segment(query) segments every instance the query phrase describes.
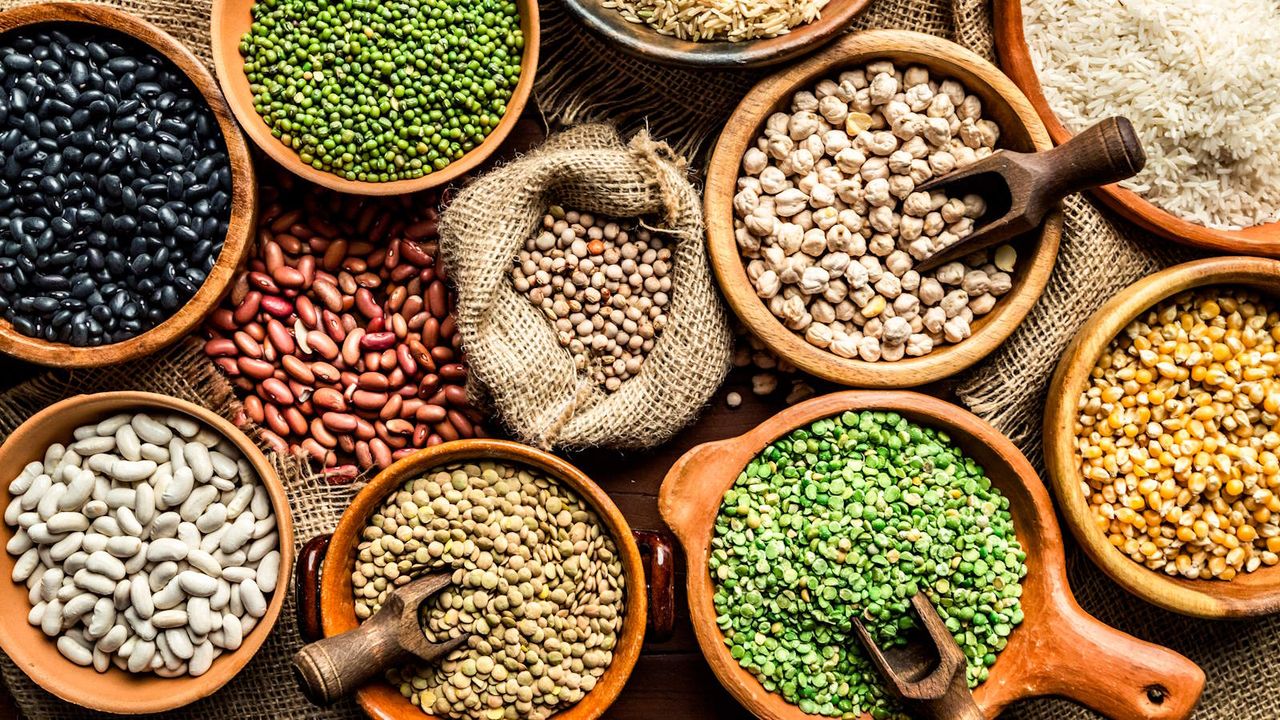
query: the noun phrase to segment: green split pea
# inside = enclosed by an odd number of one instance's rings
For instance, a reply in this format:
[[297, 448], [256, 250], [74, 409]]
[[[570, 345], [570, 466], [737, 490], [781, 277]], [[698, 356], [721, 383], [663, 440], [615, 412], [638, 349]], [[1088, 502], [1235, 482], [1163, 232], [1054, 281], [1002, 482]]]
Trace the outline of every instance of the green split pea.
[[415, 178], [442, 169], [482, 142], [500, 122], [519, 79], [524, 40], [514, 0], [259, 0], [252, 8], [253, 24], [239, 43], [256, 110], [277, 137], [307, 164], [350, 180], [384, 182]]
[[906, 643], [904, 633], [916, 624], [909, 597], [923, 589], [966, 654], [969, 687], [981, 683], [1023, 616], [1019, 601], [1026, 556], [1015, 536], [1008, 503], [977, 464], [952, 443], [948, 434], [918, 425], [892, 412], [847, 412], [797, 430], [771, 444], [751, 462], [725, 494], [715, 526], [710, 562], [718, 624], [732, 656], [767, 688], [811, 714], [855, 719], [865, 712], [878, 719], [903, 716], [859, 646], [850, 622], [856, 614], [882, 646]]

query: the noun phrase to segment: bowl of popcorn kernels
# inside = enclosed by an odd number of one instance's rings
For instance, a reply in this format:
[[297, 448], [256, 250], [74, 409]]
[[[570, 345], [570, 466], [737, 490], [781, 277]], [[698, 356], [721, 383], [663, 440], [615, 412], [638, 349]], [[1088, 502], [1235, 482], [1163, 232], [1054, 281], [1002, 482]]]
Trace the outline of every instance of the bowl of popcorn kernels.
[[1063, 223], [1061, 212], [1051, 213], [1038, 229], [995, 249], [978, 253], [922, 274], [911, 268], [930, 251], [970, 234], [986, 208], [982, 197], [915, 192], [913, 187], [1004, 148], [1025, 152], [1050, 150], [1047, 131], [1023, 94], [994, 65], [952, 43], [919, 33], [887, 30], [852, 34], [814, 56], [757, 84], [739, 105], [718, 140], [708, 172], [704, 205], [712, 266], [729, 305], [754, 335], [802, 370], [834, 382], [863, 387], [909, 387], [935, 381], [971, 366], [1008, 338], [1043, 291], [1055, 263]]
[[1280, 400], [1277, 356], [1280, 337], [1280, 262], [1261, 258], [1217, 257], [1181, 264], [1145, 278], [1122, 290], [1093, 314], [1064, 352], [1051, 382], [1044, 423], [1046, 466], [1065, 522], [1090, 558], [1120, 586], [1152, 604], [1183, 614], [1211, 619], [1264, 615], [1280, 610]]

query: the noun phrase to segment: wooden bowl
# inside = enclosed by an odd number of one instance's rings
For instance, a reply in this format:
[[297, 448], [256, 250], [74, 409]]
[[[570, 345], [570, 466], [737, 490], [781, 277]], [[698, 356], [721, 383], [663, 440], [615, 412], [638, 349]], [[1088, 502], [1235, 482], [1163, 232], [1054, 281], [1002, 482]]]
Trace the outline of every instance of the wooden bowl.
[[690, 41], [659, 33], [651, 25], [627, 21], [618, 10], [604, 7], [601, 0], [565, 0], [565, 5], [586, 26], [600, 35], [611, 44], [637, 57], [670, 65], [701, 69], [756, 68], [782, 63], [820, 47], [845, 29], [853, 18], [870, 4], [870, 0], [831, 0], [816, 21], [793, 28], [787, 33], [776, 37], [735, 42], [725, 41]]
[[[72, 664], [59, 653], [53, 641], [27, 622], [26, 615], [31, 606], [25, 585], [8, 581], [17, 558], [0, 552], [0, 572], [6, 579], [0, 583], [0, 647], [31, 680], [63, 700], [94, 710], [125, 715], [170, 711], [211, 695], [229, 681], [250, 661], [272, 630], [286, 598], [288, 573], [293, 563], [293, 522], [284, 487], [261, 451], [244, 433], [215, 413], [185, 401], [155, 393], [123, 391], [74, 396], [51, 405], [29, 418], [0, 445], [0, 505], [7, 506], [11, 499], [7, 485], [29, 462], [43, 458], [46, 447], [56, 442], [67, 443], [74, 428], [101, 420], [123, 411], [159, 410], [187, 415], [214, 429], [237, 447], [258, 474], [269, 495], [277, 521], [281, 558], [280, 582], [270, 597], [267, 611], [236, 651], [219, 656], [204, 675], [197, 677], [162, 678], [153, 674], [133, 674], [112, 666], [104, 673]], [[0, 523], [0, 542], [7, 542], [15, 534], [9, 525]]]
[[[371, 480], [343, 514], [331, 540], [321, 536], [308, 542], [298, 565], [299, 621], [305, 640], [311, 641], [317, 629], [326, 638], [354, 629], [359, 625], [355, 612], [351, 574], [362, 533], [370, 517], [406, 482], [443, 465], [467, 461], [495, 460], [519, 464], [541, 471], [572, 489], [594, 509], [616, 543], [622, 561], [625, 580], [625, 615], [621, 634], [610, 665], [596, 685], [580, 702], [552, 716], [560, 720], [594, 720], [603, 714], [620, 693], [638, 659], [645, 635], [651, 602], [660, 620], [649, 627], [656, 638], [670, 635], [674, 614], [670, 543], [654, 533], [634, 533], [607, 494], [579, 469], [551, 454], [511, 441], [475, 439], [449, 442], [423, 449], [394, 463]], [[433, 720], [379, 676], [356, 691], [357, 701], [369, 717], [379, 720]], [[646, 542], [649, 551], [643, 561], [636, 541]], [[652, 580], [646, 593], [645, 560]], [[316, 578], [316, 561], [323, 555]]]
[[700, 647], [722, 684], [755, 716], [764, 720], [802, 720], [810, 717], [778, 695], [769, 692], [732, 658], [717, 625], [709, 563], [710, 545], [722, 496], [735, 483], [740, 472], [764, 447], [800, 426], [850, 410], [887, 410], [948, 433], [953, 441], [982, 466], [994, 485], [1009, 499], [1017, 536], [1026, 554], [1027, 577], [1022, 581], [1024, 622], [1013, 631], [986, 680], [973, 694], [985, 717], [994, 719], [1011, 701], [1054, 694], [1070, 698], [1117, 720], [1170, 720], [1188, 717], [1203, 690], [1204, 674], [1198, 666], [1173, 651], [1137, 639], [1105, 625], [1084, 612], [1076, 602], [1066, 581], [1062, 541], [1048, 493], [1028, 461], [1007, 438], [966, 410], [929, 396], [903, 391], [845, 391], [818, 397], [788, 408], [743, 435], [694, 447], [673, 465], [660, 488], [659, 510], [685, 550], [691, 618]]
[[[1148, 231], [1170, 240], [1220, 253], [1280, 256], [1280, 223], [1267, 223], [1237, 230], [1217, 230], [1184, 220], [1159, 208], [1136, 193], [1113, 183], [1091, 190], [1096, 197], [1121, 216]], [[1034, 67], [1024, 33], [1021, 0], [994, 0], [994, 32], [1000, 65], [1026, 95], [1045, 124], [1055, 144], [1061, 144], [1075, 135], [1062, 124], [1048, 103]]]
[[539, 54], [539, 12], [536, 0], [516, 0], [524, 39], [520, 76], [503, 118], [483, 142], [443, 169], [417, 178], [387, 182], [371, 182], [348, 180], [304, 163], [295, 151], [273, 136], [270, 128], [257, 112], [238, 46], [252, 24], [251, 10], [256, 0], [219, 0], [213, 3], [210, 27], [214, 67], [223, 91], [236, 118], [254, 143], [280, 166], [313, 183], [343, 193], [374, 196], [403, 195], [446, 184], [475, 168], [495, 152], [516, 125], [532, 92]]
[[749, 330], [780, 356], [809, 373], [840, 384], [869, 387], [903, 387], [924, 384], [956, 373], [979, 361], [1008, 338], [1042, 293], [1056, 260], [1064, 217], [1058, 210], [1049, 215], [1037, 233], [1014, 241], [1019, 254], [1011, 291], [999, 300], [992, 312], [974, 321], [972, 336], [959, 344], [939, 346], [927, 355], [890, 362], [872, 362], [844, 358], [812, 345], [780, 322], [757, 295], [747, 275], [735, 240], [732, 203], [742, 156], [759, 135], [769, 115], [787, 106], [793, 93], [848, 68], [881, 58], [925, 66], [935, 73], [954, 78], [982, 99], [984, 116], [997, 122], [1002, 131], [1000, 146], [1021, 151], [1044, 151], [1052, 146], [1045, 128], [1024, 96], [999, 70], [972, 52], [934, 36], [904, 31], [879, 30], [850, 34], [815, 55], [760, 82], [747, 95], [724, 127], [711, 158], [704, 195], [704, 211], [712, 266], [727, 302]]
[[1263, 567], [1251, 573], [1243, 573], [1230, 581], [1174, 578], [1141, 565], [1110, 544], [1094, 522], [1095, 516], [1083, 494], [1079, 459], [1074, 447], [1074, 425], [1078, 417], [1077, 400], [1089, 386], [1090, 372], [1113, 339], [1131, 322], [1153, 306], [1185, 290], [1209, 286], [1242, 287], [1280, 298], [1280, 261], [1245, 257], [1217, 257], [1185, 263], [1151, 275], [1125, 288], [1092, 315], [1064, 351], [1051, 382], [1044, 420], [1045, 461], [1058, 503], [1069, 529], [1089, 556], [1115, 582], [1147, 602], [1178, 613], [1211, 619], [1265, 615], [1280, 611], [1280, 566]]
[[158, 27], [107, 5], [92, 3], [49, 2], [15, 8], [0, 13], [0, 34], [29, 25], [64, 22], [104, 27], [128, 35], [163, 55], [185, 74], [202, 96], [218, 122], [228, 153], [232, 182], [232, 199], [228, 230], [222, 250], [204, 282], [193, 296], [170, 317], [151, 329], [125, 341], [91, 347], [79, 347], [26, 336], [16, 331], [10, 322], [0, 317], [0, 352], [30, 362], [62, 368], [96, 367], [121, 363], [151, 354], [169, 345], [194, 330], [215, 307], [229, 288], [236, 271], [248, 256], [257, 213], [258, 188], [252, 161], [243, 137], [208, 70], [186, 47]]

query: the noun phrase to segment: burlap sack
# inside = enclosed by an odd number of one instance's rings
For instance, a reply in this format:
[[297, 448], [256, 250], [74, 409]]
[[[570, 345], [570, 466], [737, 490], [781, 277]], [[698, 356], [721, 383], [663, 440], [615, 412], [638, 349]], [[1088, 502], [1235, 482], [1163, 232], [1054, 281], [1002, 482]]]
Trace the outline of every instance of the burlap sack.
[[[143, 390], [161, 393], [196, 403], [231, 418], [238, 406], [232, 387], [203, 354], [200, 342], [189, 340], [154, 357], [111, 368], [84, 371], [48, 373], [0, 394], [0, 443], [31, 414], [70, 395], [115, 390]], [[229, 720], [314, 718], [320, 720], [352, 720], [363, 716], [350, 699], [325, 709], [313, 707], [298, 690], [290, 669], [290, 659], [301, 645], [297, 627], [291, 568], [281, 568], [288, 581], [277, 590], [288, 594], [277, 624], [252, 661], [227, 686], [213, 696], [162, 717], [178, 720]], [[293, 458], [269, 455], [288, 493], [295, 531], [295, 548], [318, 534], [331, 532], [360, 485], [332, 486], [306, 470], [306, 466]], [[32, 682], [7, 656], [0, 652], [0, 673], [26, 720], [106, 720], [117, 716], [94, 713], [57, 699]]]
[[[456, 317], [473, 380], [490, 403], [498, 419], [518, 438], [542, 447], [641, 449], [660, 444], [690, 422], [719, 386], [728, 370], [731, 338], [707, 259], [699, 196], [687, 178], [684, 162], [642, 131], [625, 147], [611, 126], [599, 124], [578, 127], [549, 138], [539, 149], [479, 178], [460, 192], [443, 214], [440, 227], [441, 250], [457, 291]], [[513, 259], [536, 230], [551, 203], [619, 218], [653, 216], [657, 229], [675, 242], [671, 295], [666, 324], [638, 373], [611, 394], [576, 370], [572, 354], [560, 345], [545, 315], [513, 287], [510, 276]]]

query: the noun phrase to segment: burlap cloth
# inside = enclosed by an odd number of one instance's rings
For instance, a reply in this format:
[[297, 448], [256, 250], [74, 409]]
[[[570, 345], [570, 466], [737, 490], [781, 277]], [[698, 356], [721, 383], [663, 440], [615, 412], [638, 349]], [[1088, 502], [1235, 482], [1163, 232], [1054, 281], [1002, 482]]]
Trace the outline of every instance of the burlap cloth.
[[[993, 355], [962, 378], [956, 392], [964, 403], [1010, 436], [1040, 466], [1039, 429], [1046, 384], [1061, 351], [1087, 316], [1121, 287], [1157, 269], [1195, 256], [1118, 222], [1079, 196], [1066, 202], [1067, 221], [1057, 266], [1045, 294], [1017, 332]], [[608, 119], [624, 130], [645, 127], [687, 156], [704, 150], [744, 92], [761, 76], [761, 72], [690, 72], [638, 62], [580, 28], [555, 0], [542, 3], [543, 57], [536, 89], [540, 107], [550, 120], [566, 123]], [[1077, 550], [1069, 549], [1067, 564], [1072, 587], [1081, 604], [1101, 620], [1146, 639], [1173, 647], [1199, 663], [1209, 678], [1196, 718], [1279, 719], [1280, 715], [1280, 618], [1209, 624], [1162, 612], [1135, 599], [1104, 578]], [[116, 387], [155, 389], [226, 410], [231, 400], [229, 389], [188, 345], [132, 368], [49, 377], [0, 396], [0, 434], [11, 430], [24, 416], [68, 393]], [[285, 667], [296, 637], [291, 599], [272, 637], [252, 665], [219, 694], [174, 716], [222, 719], [258, 718], [347, 717], [355, 715], [350, 704], [322, 712], [308, 705], [296, 691]], [[993, 56], [989, 0], [875, 0], [853, 28], [889, 27], [927, 32], [951, 39], [989, 58]], [[207, 61], [210, 0], [112, 0], [116, 4], [152, 20], [188, 44], [195, 54]], [[285, 467], [299, 541], [331, 527], [353, 488], [336, 491]], [[6, 658], [0, 668], [26, 717], [36, 720], [89, 717], [86, 713], [55, 701], [30, 683]], [[1097, 716], [1063, 701], [1039, 700], [1012, 707], [1004, 716], [1026, 720], [1059, 720]], [[34, 0], [0, 0], [0, 9]]]
[[[456, 319], [470, 362], [470, 378], [489, 400], [499, 420], [518, 438], [543, 448], [582, 449], [592, 448], [643, 449], [661, 444], [694, 419], [726, 377], [732, 339], [725, 312], [714, 285], [706, 251], [700, 196], [690, 183], [684, 161], [641, 130], [626, 146], [608, 124], [584, 124], [550, 137], [538, 149], [475, 180], [458, 194], [441, 217], [440, 243], [443, 259], [457, 287]], [[611, 394], [576, 368], [574, 358], [559, 342], [543, 312], [510, 284], [511, 262], [538, 229], [549, 204], [616, 218], [642, 217], [672, 245], [672, 288], [661, 333], [637, 374]]]

